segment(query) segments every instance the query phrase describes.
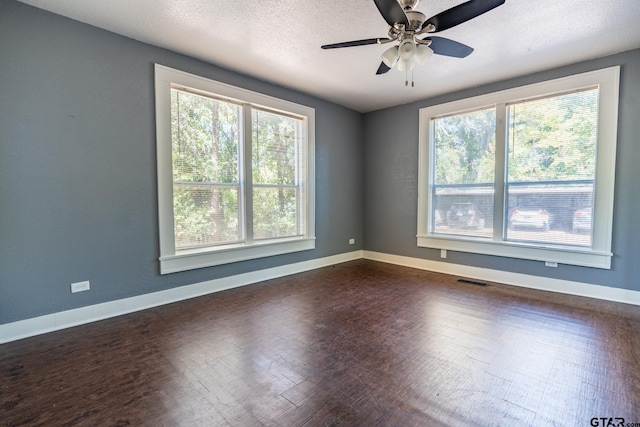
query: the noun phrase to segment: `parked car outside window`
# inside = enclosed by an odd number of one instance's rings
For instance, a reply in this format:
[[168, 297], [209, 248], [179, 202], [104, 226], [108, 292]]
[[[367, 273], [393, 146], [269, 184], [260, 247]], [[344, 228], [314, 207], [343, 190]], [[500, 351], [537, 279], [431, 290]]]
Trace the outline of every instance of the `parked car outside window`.
[[449, 227], [468, 228], [482, 229], [485, 225], [485, 220], [483, 215], [473, 203], [453, 203], [447, 212], [446, 222]]
[[518, 207], [513, 210], [509, 221], [509, 225], [512, 230], [519, 228], [525, 228], [536, 229], [542, 231], [549, 231], [551, 220], [550, 216], [547, 210], [543, 208], [532, 206], [524, 206], [522, 207]]
[[579, 233], [583, 232], [590, 233], [592, 228], [592, 211], [591, 207], [584, 207], [586, 208], [581, 208], [575, 211], [573, 215], [572, 228], [573, 233]]

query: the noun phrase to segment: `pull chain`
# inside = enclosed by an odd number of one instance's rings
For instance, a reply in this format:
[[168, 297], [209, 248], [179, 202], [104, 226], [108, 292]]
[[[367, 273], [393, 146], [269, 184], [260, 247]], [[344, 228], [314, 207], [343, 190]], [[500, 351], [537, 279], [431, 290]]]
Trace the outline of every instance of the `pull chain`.
[[[408, 70], [406, 70], [405, 73], [405, 86], [408, 87]], [[411, 69], [412, 73], [411, 72], [412, 76], [411, 87], [415, 87], [414, 80], [414, 75], [413, 68]]]

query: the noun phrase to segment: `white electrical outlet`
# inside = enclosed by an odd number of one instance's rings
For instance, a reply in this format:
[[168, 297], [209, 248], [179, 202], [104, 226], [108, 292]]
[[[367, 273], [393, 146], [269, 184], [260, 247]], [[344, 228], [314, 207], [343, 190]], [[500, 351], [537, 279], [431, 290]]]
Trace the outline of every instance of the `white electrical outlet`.
[[447, 258], [447, 250], [445, 249], [441, 249], [440, 253], [440, 257], [443, 258]]
[[82, 281], [84, 282], [79, 282], [73, 283], [70, 285], [71, 289], [71, 293], [86, 291], [90, 290], [90, 282], [88, 281]]
[[558, 263], [556, 262], [554, 262], [546, 261], [545, 264], [546, 267], [558, 267]]
[[349, 244], [351, 245], [355, 244], [355, 240], [356, 239], [352, 238], [350, 239], [349, 240]]

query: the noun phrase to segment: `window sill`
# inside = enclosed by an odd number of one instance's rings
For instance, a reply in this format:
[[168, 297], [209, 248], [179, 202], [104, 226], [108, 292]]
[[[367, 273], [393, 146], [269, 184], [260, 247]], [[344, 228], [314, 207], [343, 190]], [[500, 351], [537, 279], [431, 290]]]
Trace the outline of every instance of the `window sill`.
[[254, 242], [252, 245], [236, 244], [228, 246], [182, 251], [174, 255], [160, 257], [160, 273], [165, 274], [226, 264], [241, 261], [266, 257], [295, 252], [315, 249], [315, 238], [293, 238], [291, 239], [283, 239]]
[[477, 239], [462, 239], [449, 236], [417, 235], [417, 246], [423, 247], [487, 255], [530, 260], [605, 269], [610, 269], [612, 253], [585, 248], [577, 248], [560, 246], [513, 242], [500, 242]]

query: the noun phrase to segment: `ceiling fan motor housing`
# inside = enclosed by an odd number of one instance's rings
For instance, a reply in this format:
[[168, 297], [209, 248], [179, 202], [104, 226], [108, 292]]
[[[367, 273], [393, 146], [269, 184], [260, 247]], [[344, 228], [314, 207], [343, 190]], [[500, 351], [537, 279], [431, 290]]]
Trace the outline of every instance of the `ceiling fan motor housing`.
[[422, 27], [423, 24], [426, 20], [426, 15], [421, 12], [413, 10], [409, 10], [411, 11], [406, 11], [406, 15], [409, 22], [409, 28], [406, 28], [407, 31], [419, 31]]

